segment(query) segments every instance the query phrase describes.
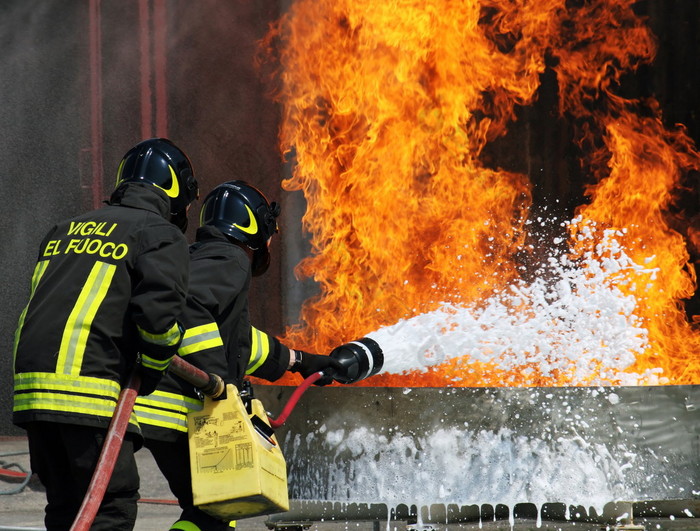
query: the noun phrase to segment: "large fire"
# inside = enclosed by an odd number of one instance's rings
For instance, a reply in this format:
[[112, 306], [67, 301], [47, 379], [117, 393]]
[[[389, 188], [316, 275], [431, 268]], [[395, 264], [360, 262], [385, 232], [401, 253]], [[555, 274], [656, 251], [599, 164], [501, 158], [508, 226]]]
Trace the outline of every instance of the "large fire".
[[[587, 272], [592, 259], [604, 264], [614, 251], [602, 243], [611, 235], [634, 267], [607, 273], [602, 283], [612, 283], [620, 293], [634, 298], [633, 318], [646, 331], [643, 348], [625, 371], [635, 374], [656, 374], [658, 383], [700, 384], [700, 333], [686, 317], [681, 300], [693, 295], [697, 284], [683, 235], [670, 227], [667, 214], [683, 176], [700, 167], [700, 156], [682, 128], [666, 129], [656, 102], [626, 99], [615, 92], [621, 76], [654, 57], [654, 37], [632, 8], [632, 0], [470, 0], [450, 1], [296, 0], [263, 41], [266, 61], [276, 66], [276, 94], [283, 113], [280, 137], [283, 152], [295, 160], [293, 176], [283, 184], [287, 190], [303, 190], [308, 206], [302, 223], [311, 236], [312, 252], [297, 268], [298, 275], [314, 278], [321, 292], [302, 306], [301, 324], [286, 331], [285, 343], [319, 353], [382, 328], [446, 307], [482, 309], [491, 298], [522, 281], [519, 258], [527, 249], [531, 188], [529, 176], [505, 171], [484, 162], [484, 148], [506, 133], [519, 107], [534, 103], [546, 68], [556, 73], [560, 113], [575, 122], [582, 160], [594, 183], [586, 191], [589, 201], [578, 208], [576, 218], [568, 222], [569, 240], [567, 258]], [[421, 372], [377, 375], [366, 384], [393, 386], [571, 385], [571, 374], [566, 370], [545, 371], [527, 356], [509, 371], [497, 370], [489, 360], [454, 352], [450, 359]], [[525, 314], [538, 312], [533, 302], [523, 299], [508, 311]], [[614, 385], [621, 380], [611, 375], [604, 380]]]

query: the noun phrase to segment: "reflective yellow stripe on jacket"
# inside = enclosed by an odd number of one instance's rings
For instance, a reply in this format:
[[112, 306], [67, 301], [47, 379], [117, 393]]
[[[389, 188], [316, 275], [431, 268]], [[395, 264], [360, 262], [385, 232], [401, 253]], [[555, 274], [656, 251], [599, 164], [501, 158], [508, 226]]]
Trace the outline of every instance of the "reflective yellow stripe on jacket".
[[169, 329], [162, 333], [158, 334], [151, 333], [138, 326], [137, 327], [139, 333], [143, 340], [154, 345], [163, 346], [174, 346], [180, 340], [181, 332], [178, 324], [176, 321]]
[[37, 286], [49, 263], [49, 260], [44, 260], [37, 263], [32, 276], [30, 296], [29, 301], [23, 310], [20, 316], [14, 338], [13, 355], [13, 364], [16, 357], [16, 353], [21, 331], [30, 303]]
[[[14, 400], [13, 411], [18, 412], [31, 410], [96, 416], [108, 419], [112, 417], [121, 387], [117, 382], [108, 379], [84, 376], [80, 374], [91, 328], [95, 317], [109, 290], [116, 270], [116, 265], [98, 261], [93, 266], [68, 317], [59, 348], [55, 372], [27, 372], [14, 374]], [[31, 301], [37, 286], [48, 266], [49, 260], [38, 262], [32, 280]], [[27, 309], [21, 315], [14, 347], [16, 351]], [[137, 426], [136, 416], [132, 414], [130, 422]]]
[[[15, 374], [14, 379], [15, 392], [14, 397], [14, 411], [35, 410], [41, 410], [76, 413], [110, 418], [113, 413], [120, 391], [119, 383], [104, 379], [91, 377], [39, 372]], [[136, 418], [132, 415], [131, 422], [136, 424]]]
[[246, 370], [246, 374], [251, 374], [263, 364], [267, 359], [270, 352], [270, 342], [267, 334], [251, 326], [251, 353]]
[[[179, 394], [157, 390], [146, 397], [138, 397], [135, 406], [135, 411], [141, 424], [154, 426], [183, 432], [187, 432], [187, 421], [186, 416], [189, 411], [198, 411], [202, 409], [202, 401]], [[185, 331], [183, 339], [178, 350], [178, 354], [183, 357], [197, 353], [215, 347], [224, 346], [216, 322], [189, 328]]]
[[217, 324], [214, 322], [189, 328], [185, 332], [183, 339], [178, 350], [178, 354], [183, 357], [195, 353], [211, 348], [223, 346], [223, 344]]
[[83, 359], [91, 326], [95, 316], [110, 287], [116, 269], [116, 265], [98, 261], [94, 265], [81, 291], [77, 301], [69, 316], [62, 338], [56, 369], [56, 373], [69, 374], [76, 376], [80, 373]]
[[138, 397], [134, 409], [138, 417], [139, 423], [143, 425], [150, 425], [183, 432], [187, 432], [187, 418], [186, 416], [189, 411], [200, 411], [203, 406], [201, 401], [196, 399], [173, 393], [156, 390], [155, 392], [145, 397]]

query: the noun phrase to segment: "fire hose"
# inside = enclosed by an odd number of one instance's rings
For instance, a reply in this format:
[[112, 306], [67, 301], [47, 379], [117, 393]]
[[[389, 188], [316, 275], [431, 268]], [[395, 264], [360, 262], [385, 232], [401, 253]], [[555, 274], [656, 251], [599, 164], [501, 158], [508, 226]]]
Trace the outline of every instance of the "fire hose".
[[[127, 385], [122, 389], [113, 415], [111, 420], [99, 458], [85, 497], [70, 531], [88, 531], [91, 527], [103, 498], [123, 442], [124, 437], [138, 393], [140, 382], [140, 377], [137, 366], [132, 373]], [[218, 375], [206, 373], [190, 364], [178, 356], [174, 356], [170, 366], [171, 372], [193, 384], [209, 396], [216, 398], [224, 392], [224, 382]]]
[[70, 531], [88, 531], [92, 524], [103, 498], [121, 448], [128, 423], [137, 397], [140, 384], [140, 375], [137, 368], [132, 373], [127, 385], [122, 389], [112, 418], [105, 439], [98, 461], [86, 494]]
[[31, 478], [31, 473], [18, 463], [9, 463], [2, 460], [2, 458], [11, 456], [28, 454], [28, 451], [22, 451], [18, 452], [12, 452], [0, 454], [0, 479], [8, 480], [12, 482], [19, 482], [19, 484], [15, 487], [5, 491], [0, 491], [0, 495], [11, 495], [21, 492], [28, 485]]
[[[137, 367], [133, 372], [126, 386], [122, 389], [94, 472], [85, 497], [70, 531], [88, 531], [93, 522], [103, 498], [117, 459], [138, 393], [140, 377]], [[375, 374], [381, 370], [383, 363], [383, 353], [378, 344], [368, 337], [339, 346], [329, 354], [339, 362], [343, 369], [332, 374], [333, 379], [340, 383], [353, 383]], [[225, 389], [225, 383], [220, 376], [199, 369], [176, 355], [169, 366], [171, 372], [199, 389], [208, 396], [215, 399], [221, 396]], [[324, 375], [322, 371], [309, 376], [295, 389], [280, 415], [275, 419], [270, 419], [270, 427], [274, 429], [283, 425], [305, 391]]]
[[324, 376], [322, 372], [316, 372], [307, 377], [295, 390], [290, 397], [279, 416], [275, 419], [269, 419], [270, 425], [271, 428], [275, 429], [283, 425], [301, 397], [305, 391], [319, 379]]

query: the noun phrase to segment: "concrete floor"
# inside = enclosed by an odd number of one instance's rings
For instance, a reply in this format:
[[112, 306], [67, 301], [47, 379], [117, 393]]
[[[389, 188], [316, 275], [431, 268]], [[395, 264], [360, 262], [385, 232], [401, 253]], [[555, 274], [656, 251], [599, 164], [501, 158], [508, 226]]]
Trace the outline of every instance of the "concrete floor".
[[[594, 522], [574, 522], [538, 521], [533, 518], [501, 519], [481, 522], [477, 521], [451, 524], [419, 524], [404, 520], [387, 522], [386, 517], [368, 521], [349, 519], [341, 514], [339, 522], [327, 516], [317, 521], [308, 521], [276, 515], [274, 523], [266, 516], [238, 521], [238, 530], [266, 530], [272, 527], [281, 530], [340, 531], [402, 531], [408, 529], [419, 531], [443, 530], [538, 531], [599, 531], [603, 530], [684, 531], [700, 531], [700, 519], [677, 517], [673, 519], [646, 517], [635, 519], [634, 524], [642, 528], [607, 525]], [[139, 514], [135, 531], [167, 530], [179, 514], [179, 508], [174, 504], [174, 500], [148, 451], [139, 451], [137, 457], [142, 479], [141, 495], [143, 500], [139, 505]], [[26, 531], [43, 530], [43, 509], [45, 501], [41, 486], [33, 481], [20, 492], [0, 495], [0, 531]], [[16, 437], [0, 437], [0, 459], [3, 469], [14, 463], [29, 469], [25, 438]], [[17, 483], [0, 480], [0, 492], [6, 493], [18, 487]], [[299, 513], [299, 504], [292, 502], [292, 515]]]

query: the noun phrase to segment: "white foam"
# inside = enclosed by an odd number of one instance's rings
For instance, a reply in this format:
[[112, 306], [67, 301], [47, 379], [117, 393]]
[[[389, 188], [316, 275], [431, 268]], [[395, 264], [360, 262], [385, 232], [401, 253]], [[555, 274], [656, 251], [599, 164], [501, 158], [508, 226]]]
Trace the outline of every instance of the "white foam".
[[[409, 501], [419, 506], [437, 504], [505, 504], [511, 507], [524, 501], [540, 505], [553, 501], [577, 505], [583, 500], [601, 514], [605, 503], [632, 495], [625, 479], [625, 465], [602, 444], [590, 444], [577, 437], [560, 437], [555, 440], [523, 437], [506, 428], [495, 431], [473, 431], [451, 427], [417, 435], [403, 435], [399, 432], [390, 439], [369, 429], [335, 430], [326, 434], [325, 445], [330, 455], [345, 455], [347, 467], [336, 467], [329, 471], [327, 499], [338, 501], [370, 501], [394, 506]], [[630, 461], [634, 461], [635, 455], [629, 454]], [[352, 485], [351, 496], [347, 486]]]
[[[555, 372], [568, 374], [570, 385], [630, 385], [663, 383], [658, 369], [639, 374], [624, 372], [648, 346], [647, 331], [635, 313], [638, 300], [620, 289], [633, 277], [644, 276], [652, 282], [657, 270], [634, 262], [615, 239], [621, 234], [604, 230], [604, 237], [592, 252], [575, 264], [565, 253], [551, 252], [535, 281], [528, 283], [520, 279], [482, 303], [463, 307], [447, 304], [432, 312], [416, 316], [367, 334], [382, 346], [385, 358], [383, 372], [395, 374], [424, 370], [450, 359], [459, 358], [459, 364], [467, 372], [471, 363], [478, 361], [491, 363], [504, 371], [518, 370], [526, 384], [529, 367], [536, 366], [542, 375], [549, 376]], [[593, 238], [592, 233], [584, 229], [578, 238]]]

